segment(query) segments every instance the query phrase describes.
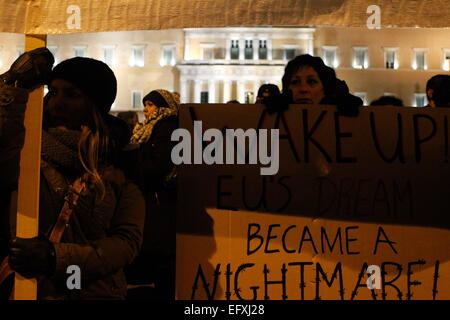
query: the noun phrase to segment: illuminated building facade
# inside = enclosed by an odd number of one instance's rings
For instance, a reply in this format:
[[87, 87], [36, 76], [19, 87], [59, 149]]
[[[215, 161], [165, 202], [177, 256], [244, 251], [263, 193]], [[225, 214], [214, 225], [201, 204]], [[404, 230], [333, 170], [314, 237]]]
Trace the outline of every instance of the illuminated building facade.
[[[426, 81], [432, 76], [439, 73], [450, 73], [450, 29], [390, 28], [371, 30], [364, 28], [316, 27], [243, 27], [111, 32], [58, 35], [47, 35], [47, 45], [54, 54], [57, 62], [76, 56], [92, 57], [108, 63], [114, 71], [118, 79], [118, 94], [112, 111], [129, 110], [142, 111], [142, 98], [149, 90], [160, 88], [179, 92], [182, 103], [225, 103], [231, 100], [236, 100], [242, 103], [253, 103], [260, 85], [264, 83], [273, 83], [280, 86], [285, 64], [296, 55], [306, 53], [321, 56], [327, 65], [335, 68], [338, 77], [346, 81], [351, 92], [361, 97], [366, 105], [382, 95], [394, 95], [403, 100], [405, 105], [414, 106], [426, 105], [425, 88]], [[2, 33], [0, 37], [0, 73], [5, 72], [13, 61], [24, 49], [24, 35]]]

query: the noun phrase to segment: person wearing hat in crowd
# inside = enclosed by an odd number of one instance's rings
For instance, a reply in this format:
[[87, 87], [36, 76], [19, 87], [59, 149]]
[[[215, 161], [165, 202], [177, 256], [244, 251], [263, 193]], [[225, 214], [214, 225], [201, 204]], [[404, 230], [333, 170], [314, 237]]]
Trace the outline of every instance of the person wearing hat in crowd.
[[426, 92], [428, 103], [427, 107], [450, 107], [450, 75], [444, 74], [439, 74], [432, 77], [427, 81], [426, 86]]
[[[174, 299], [175, 257], [175, 226], [176, 204], [176, 168], [171, 159], [171, 151], [177, 142], [171, 141], [171, 134], [178, 126], [179, 96], [166, 90], [153, 90], [143, 97], [145, 121], [136, 125], [130, 140], [131, 145], [139, 145], [139, 150], [137, 163], [139, 184], [143, 190], [146, 203], [146, 214], [143, 243], [141, 252], [132, 265], [126, 268], [126, 272], [129, 283], [135, 286], [135, 289], [129, 290], [129, 298], [146, 299], [162, 299], [169, 300]], [[154, 283], [154, 289], [148, 288]]]
[[280, 91], [277, 85], [273, 84], [262, 84], [258, 90], [258, 91], [255, 104], [263, 103], [268, 98], [279, 95]]
[[[113, 71], [104, 63], [95, 59], [77, 57], [63, 61], [50, 72], [52, 63], [42, 69], [49, 74], [48, 91], [44, 99], [43, 126], [42, 134], [39, 215], [39, 237], [28, 239], [14, 237], [15, 214], [11, 216], [11, 242], [9, 250], [9, 266], [25, 278], [38, 278], [38, 299], [126, 299], [127, 284], [123, 268], [132, 262], [140, 250], [145, 216], [145, 202], [139, 188], [127, 179], [122, 171], [115, 166], [117, 152], [128, 142], [130, 132], [125, 124], [108, 113], [116, 96], [117, 82]], [[2, 154], [1, 188], [17, 189], [18, 165], [18, 152], [22, 148], [24, 135], [23, 118], [30, 86], [21, 86], [19, 81], [2, 83], [0, 94], [12, 98], [2, 108], [1, 148], [8, 151], [10, 156]], [[78, 200], [69, 221], [65, 226], [60, 242], [50, 242], [48, 238], [56, 222], [67, 195], [79, 179], [85, 186], [78, 194]], [[70, 290], [67, 285], [68, 269], [72, 265], [80, 267], [81, 288]], [[30, 56], [28, 63], [37, 66], [29, 70], [39, 70], [47, 52], [41, 52]], [[7, 170], [16, 171], [11, 179], [2, 180]], [[41, 78], [35, 76], [33, 87], [45, 84]]]

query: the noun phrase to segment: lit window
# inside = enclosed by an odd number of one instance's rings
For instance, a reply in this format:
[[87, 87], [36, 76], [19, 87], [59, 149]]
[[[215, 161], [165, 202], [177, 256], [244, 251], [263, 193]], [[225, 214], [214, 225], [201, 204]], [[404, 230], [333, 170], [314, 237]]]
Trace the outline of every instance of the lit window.
[[142, 104], [142, 91], [132, 91], [132, 108], [141, 108]]
[[396, 48], [385, 48], [385, 67], [388, 69], [398, 69], [398, 49]]
[[443, 52], [443, 70], [448, 71], [450, 71], [450, 49], [444, 49]]
[[335, 68], [338, 66], [337, 55], [337, 47], [333, 46], [324, 46], [322, 47], [323, 53], [323, 60], [326, 65], [330, 67]]
[[214, 52], [215, 50], [215, 44], [213, 43], [201, 43], [202, 53], [202, 60], [214, 60], [215, 56]]
[[208, 103], [209, 97], [209, 93], [206, 91], [202, 91], [200, 97], [200, 103]]
[[203, 56], [203, 60], [214, 60], [214, 48], [203, 48], [203, 52], [202, 50]]
[[109, 66], [113, 66], [114, 64], [114, 60], [115, 46], [106, 46], [104, 47], [103, 48], [103, 62], [107, 64]]
[[144, 67], [145, 61], [145, 56], [144, 54], [145, 50], [145, 46], [143, 45], [134, 45], [132, 49], [132, 55], [130, 65], [134, 67]]
[[285, 46], [284, 50], [283, 51], [283, 59], [286, 60], [290, 60], [294, 58], [295, 58], [296, 54], [296, 47], [290, 46]]
[[424, 107], [426, 104], [426, 94], [422, 93], [415, 93], [414, 96], [413, 106], [416, 107]]
[[162, 49], [162, 53], [160, 63], [161, 66], [166, 66], [168, 65], [173, 66], [176, 64], [175, 53], [175, 45], [171, 44], [169, 45], [163, 45]]
[[354, 53], [353, 60], [353, 68], [360, 69], [366, 69], [368, 68], [368, 64], [367, 47], [354, 47], [353, 49]]
[[267, 40], [259, 40], [258, 57], [261, 60], [266, 60], [267, 58]]
[[245, 59], [253, 59], [253, 40], [245, 40], [245, 51], [244, 55]]
[[74, 57], [85, 57], [86, 55], [86, 50], [87, 46], [75, 46], [73, 47], [74, 49]]
[[54, 60], [54, 64], [57, 64], [58, 62], [57, 57], [57, 53], [58, 47], [56, 46], [47, 46], [48, 50], [52, 53], [53, 56], [55, 61]]
[[414, 49], [414, 55], [413, 59], [412, 68], [415, 70], [425, 70], [427, 69], [426, 58], [426, 49]]
[[230, 57], [231, 59], [235, 60], [239, 59], [239, 40], [231, 40]]

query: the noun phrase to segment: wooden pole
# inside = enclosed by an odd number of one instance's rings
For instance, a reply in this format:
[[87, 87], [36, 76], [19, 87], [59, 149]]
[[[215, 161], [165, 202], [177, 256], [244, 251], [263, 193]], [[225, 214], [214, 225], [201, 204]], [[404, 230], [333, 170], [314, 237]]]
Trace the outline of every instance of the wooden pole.
[[[24, 122], [26, 130], [24, 146], [21, 152], [20, 171], [18, 190], [17, 215], [17, 224], [16, 233], [17, 237], [28, 238], [36, 237], [38, 234], [40, 175], [41, 130], [42, 126], [43, 96], [43, 86], [31, 92], [29, 96]], [[14, 300], [36, 300], [37, 296], [37, 283], [36, 279], [26, 279], [16, 273], [14, 287]], [[46, 46], [46, 35], [25, 35], [25, 51], [29, 51], [36, 48]]]

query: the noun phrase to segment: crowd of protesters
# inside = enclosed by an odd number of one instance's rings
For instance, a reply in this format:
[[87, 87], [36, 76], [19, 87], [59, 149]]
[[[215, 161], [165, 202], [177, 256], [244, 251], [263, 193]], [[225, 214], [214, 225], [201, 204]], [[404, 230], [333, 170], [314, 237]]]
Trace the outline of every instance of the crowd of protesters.
[[[172, 146], [171, 134], [178, 126], [179, 94], [155, 88], [143, 98], [145, 121], [139, 123], [136, 113], [131, 112], [115, 117], [109, 114], [117, 93], [117, 81], [112, 70], [105, 63], [89, 58], [74, 58], [63, 61], [52, 69], [53, 57], [48, 50], [42, 48], [23, 54], [0, 79], [0, 198], [1, 222], [0, 239], [1, 259], [7, 257], [9, 268], [27, 278], [38, 278], [38, 299], [174, 299], [175, 243], [176, 185], [177, 171], [170, 158]], [[274, 84], [265, 84], [259, 88], [256, 103], [264, 105], [270, 112], [282, 112], [291, 104], [336, 105], [339, 113], [356, 118], [363, 103], [361, 99], [351, 94], [345, 81], [338, 79], [334, 70], [324, 64], [321, 58], [305, 54], [295, 57], [286, 65], [281, 90]], [[44, 99], [42, 138], [39, 215], [39, 236], [31, 239], [15, 237], [15, 209], [14, 200], [18, 186], [20, 153], [24, 142], [24, 115], [29, 92], [42, 85], [48, 85], [49, 90]], [[429, 107], [450, 107], [450, 75], [436, 75], [427, 82], [426, 90]], [[73, 206], [70, 219], [62, 230], [62, 237], [57, 241], [50, 241], [49, 236], [56, 227], [61, 210], [77, 183], [83, 186], [77, 191], [78, 201]], [[81, 290], [69, 290], [66, 286], [66, 268], [70, 265], [78, 265], [83, 267]], [[369, 104], [403, 106], [403, 101], [394, 97], [382, 97]], [[6, 280], [0, 291], [3, 298], [8, 297], [10, 288]]]

